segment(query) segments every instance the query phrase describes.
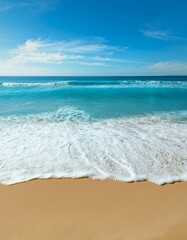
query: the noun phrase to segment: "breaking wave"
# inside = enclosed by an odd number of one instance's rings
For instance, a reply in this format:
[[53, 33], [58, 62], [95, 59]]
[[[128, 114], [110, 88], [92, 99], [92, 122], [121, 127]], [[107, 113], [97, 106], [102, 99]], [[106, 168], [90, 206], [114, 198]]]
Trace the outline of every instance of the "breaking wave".
[[187, 181], [187, 153], [186, 149], [187, 139], [187, 134], [186, 111], [175, 113], [122, 118], [102, 120], [91, 119], [89, 115], [85, 111], [74, 108], [63, 108], [56, 112], [24, 116], [0, 117], [0, 182], [4, 184], [12, 184], [26, 181], [37, 178], [70, 178], [89, 177], [95, 179], [113, 179], [126, 182], [146, 180], [159, 184], [170, 183], [174, 181]]
[[21, 82], [2, 82], [1, 81], [0, 86], [5, 87], [36, 87], [40, 86], [42, 87], [57, 86], [63, 86], [68, 85], [68, 81], [64, 81], [62, 82], [37, 82], [33, 83], [35, 82], [30, 83], [26, 82], [27, 83]]
[[146, 88], [144, 87], [151, 88], [187, 88], [187, 81], [170, 81], [144, 80], [93, 80], [77, 80], [75, 81], [71, 81], [48, 82], [34, 82], [30, 83], [26, 82], [2, 82], [0, 83], [0, 87], [52, 87], [87, 87], [92, 88], [90, 87], [99, 88]]

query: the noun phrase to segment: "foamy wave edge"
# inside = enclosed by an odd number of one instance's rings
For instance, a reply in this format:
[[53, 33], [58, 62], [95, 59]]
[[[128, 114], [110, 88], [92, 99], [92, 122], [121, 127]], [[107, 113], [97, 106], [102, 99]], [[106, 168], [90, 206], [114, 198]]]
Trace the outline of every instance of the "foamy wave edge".
[[46, 82], [40, 83], [34, 82], [36, 83], [31, 83], [15, 82], [4, 82], [0, 83], [0, 86], [5, 87], [32, 87], [43, 86], [43, 87], [47, 86], [45, 87], [50, 86], [64, 86], [68, 85], [69, 81], [65, 81], [61, 82]]
[[[66, 110], [62, 120], [49, 121], [44, 117], [38, 121], [34, 120], [34, 116], [17, 121], [16, 117], [4, 119], [0, 119], [0, 182], [4, 184], [13, 184], [28, 181], [32, 179], [65, 178], [75, 178], [88, 177], [99, 180], [110, 179], [127, 182], [147, 180], [160, 185], [177, 181], [187, 181], [187, 153], [186, 149], [187, 137], [187, 126], [186, 122], [172, 121], [171, 115], [164, 118], [160, 116], [154, 116], [114, 119], [99, 121], [89, 121], [89, 117], [85, 112], [74, 109]], [[80, 116], [85, 119], [85, 121], [79, 120]], [[54, 118], [54, 112], [50, 117]], [[66, 117], [73, 114], [74, 117]]]
[[147, 81], [133, 80], [135, 81], [129, 80], [131, 81], [125, 80], [121, 81], [117, 80], [115, 81], [69, 81], [49, 82], [37, 82], [33, 83], [17, 82], [0, 82], [0, 87], [23, 87], [27, 88], [34, 87], [69, 87], [74, 88], [78, 87], [78, 88], [82, 87], [87, 88], [183, 88], [187, 89], [187, 82], [185, 81], [157, 81], [155, 80]]

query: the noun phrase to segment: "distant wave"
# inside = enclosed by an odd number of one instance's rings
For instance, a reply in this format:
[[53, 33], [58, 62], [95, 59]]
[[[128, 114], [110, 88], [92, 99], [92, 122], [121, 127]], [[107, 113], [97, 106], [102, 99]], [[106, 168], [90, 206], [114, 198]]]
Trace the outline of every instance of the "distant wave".
[[73, 81], [69, 80], [71, 81], [51, 82], [37, 82], [33, 83], [17, 82], [1, 82], [0, 85], [2, 87], [71, 87], [98, 88], [133, 88], [131, 87], [140, 88], [146, 87], [151, 88], [187, 88], [187, 81], [161, 81], [153, 80], [149, 81], [145, 80], [97, 80], [79, 80]]
[[70, 178], [89, 177], [96, 179], [113, 179], [128, 182], [133, 181], [148, 180], [157, 184], [170, 183], [174, 181], [187, 181], [187, 153], [186, 149], [187, 139], [187, 134], [186, 111], [166, 114], [152, 115], [114, 119], [102, 120], [95, 120], [90, 118], [89, 114], [82, 110], [74, 108], [62, 108], [56, 112], [24, 116], [12, 116], [0, 118], [0, 182], [4, 184], [11, 184], [37, 178], [61, 178], [66, 177]]
[[68, 81], [64, 81], [62, 82], [45, 82], [41, 83], [41, 82], [32, 83], [16, 82], [2, 82], [1, 81], [0, 86], [5, 87], [31, 87], [44, 86], [42, 87], [49, 86], [63, 86], [68, 84]]

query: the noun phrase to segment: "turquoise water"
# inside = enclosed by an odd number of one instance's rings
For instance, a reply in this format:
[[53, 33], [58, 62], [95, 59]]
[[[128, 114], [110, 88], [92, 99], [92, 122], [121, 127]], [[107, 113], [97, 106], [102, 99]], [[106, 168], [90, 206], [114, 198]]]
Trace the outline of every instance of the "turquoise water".
[[24, 77], [6, 78], [0, 77], [0, 116], [16, 115], [39, 114], [57, 111], [62, 108], [74, 108], [85, 111], [89, 114], [91, 118], [104, 119], [139, 115], [182, 110], [187, 110], [187, 77], [116, 77], [32, 77]]
[[148, 180], [160, 184], [176, 181], [187, 181], [187, 175], [187, 77], [0, 77], [0, 182], [7, 184], [25, 181], [36, 178], [58, 178], [67, 177], [74, 178], [87, 176], [98, 179], [114, 179], [127, 182], [131, 181]]

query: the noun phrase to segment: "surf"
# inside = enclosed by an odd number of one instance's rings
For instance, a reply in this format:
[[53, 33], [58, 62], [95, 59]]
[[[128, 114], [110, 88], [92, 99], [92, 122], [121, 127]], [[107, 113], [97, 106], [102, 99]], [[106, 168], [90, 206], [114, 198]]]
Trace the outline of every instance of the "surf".
[[0, 182], [4, 184], [13, 184], [19, 182], [27, 181], [36, 178], [72, 178], [89, 177], [95, 179], [111, 179], [128, 182], [146, 180], [159, 184], [170, 183], [176, 181], [187, 181], [187, 154], [186, 150], [187, 136], [187, 126], [184, 116], [187, 116], [186, 112], [181, 113], [181, 118], [172, 118], [177, 114], [135, 117], [104, 120], [100, 121], [96, 120], [90, 120], [90, 116], [83, 111], [79, 111], [76, 109], [61, 109], [56, 113], [19, 117], [13, 116], [6, 119], [0, 119]]

